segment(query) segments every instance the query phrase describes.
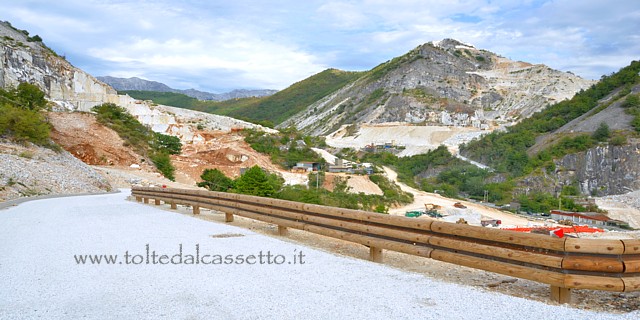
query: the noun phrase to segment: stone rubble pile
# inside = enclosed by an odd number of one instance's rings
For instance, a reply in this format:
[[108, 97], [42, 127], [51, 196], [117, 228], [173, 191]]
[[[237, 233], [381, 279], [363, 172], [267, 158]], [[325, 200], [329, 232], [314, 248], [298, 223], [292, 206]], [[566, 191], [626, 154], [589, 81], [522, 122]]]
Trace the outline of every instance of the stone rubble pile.
[[16, 145], [0, 141], [0, 191], [0, 201], [4, 201], [24, 197], [44, 195], [67, 194], [94, 193], [111, 191], [112, 187], [103, 177], [88, 166], [65, 151], [58, 152], [41, 147]]

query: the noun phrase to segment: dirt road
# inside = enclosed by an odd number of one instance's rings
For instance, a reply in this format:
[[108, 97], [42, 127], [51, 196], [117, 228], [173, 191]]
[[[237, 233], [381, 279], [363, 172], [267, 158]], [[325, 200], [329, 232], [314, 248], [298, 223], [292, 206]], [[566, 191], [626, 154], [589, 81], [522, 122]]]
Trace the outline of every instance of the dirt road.
[[[498, 219], [502, 221], [502, 226], [525, 226], [537, 224], [542, 225], [543, 223], [531, 220], [479, 204], [461, 200], [447, 198], [438, 194], [430, 193], [418, 190], [398, 181], [396, 172], [387, 167], [383, 167], [388, 178], [396, 183], [404, 191], [414, 194], [414, 202], [406, 206], [389, 210], [389, 214], [404, 215], [406, 211], [424, 209], [424, 203], [432, 203], [443, 207], [442, 212], [451, 216], [459, 216], [473, 224], [479, 224], [479, 219]], [[453, 206], [457, 201], [465, 205], [468, 209], [458, 209]]]

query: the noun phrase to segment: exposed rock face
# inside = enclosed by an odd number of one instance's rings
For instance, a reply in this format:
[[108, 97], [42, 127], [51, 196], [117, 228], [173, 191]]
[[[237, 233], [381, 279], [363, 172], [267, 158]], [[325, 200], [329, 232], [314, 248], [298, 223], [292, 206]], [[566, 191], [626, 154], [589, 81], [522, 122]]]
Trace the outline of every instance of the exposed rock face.
[[583, 152], [566, 156], [555, 163], [558, 170], [558, 175], [562, 185], [570, 185], [576, 182], [583, 194], [599, 196], [617, 194], [621, 194], [640, 189], [640, 143], [636, 142], [623, 146], [605, 146], [593, 148]]
[[417, 124], [472, 127], [487, 129], [517, 121], [539, 110], [547, 104], [570, 98], [579, 90], [589, 88], [594, 82], [571, 74], [553, 70], [545, 66], [513, 61], [455, 40], [447, 39], [442, 41], [424, 44], [402, 56], [380, 65], [361, 78], [337, 91], [280, 125], [284, 127], [292, 125], [312, 134], [326, 134], [334, 131], [344, 124], [399, 122]]
[[[149, 102], [136, 100], [126, 95], [118, 95], [113, 88], [81, 70], [73, 66], [40, 43], [27, 41], [27, 36], [4, 22], [0, 22], [0, 87], [15, 87], [21, 82], [27, 82], [37, 85], [45, 92], [48, 99], [52, 101], [58, 106], [57, 111], [89, 111], [94, 106], [104, 103], [114, 103], [125, 108], [143, 124], [151, 126], [155, 132], [174, 133], [188, 142], [193, 138], [196, 126], [212, 130], [229, 131], [234, 128], [263, 128], [253, 124], [227, 117], [165, 106], [154, 105]], [[179, 132], [168, 132], [169, 128], [180, 127]]]
[[108, 76], [104, 76], [102, 77], [97, 77], [97, 79], [106, 83], [113, 87], [115, 89], [120, 91], [127, 90], [154, 91], [180, 93], [201, 100], [210, 100], [221, 101], [239, 98], [268, 96], [277, 92], [277, 90], [262, 89], [254, 90], [239, 89], [224, 93], [219, 94], [191, 89], [182, 90], [172, 88], [160, 82], [146, 80], [135, 77], [129, 78], [120, 78]]
[[569, 155], [554, 161], [556, 168], [554, 172], [543, 171], [527, 176], [518, 184], [517, 193], [524, 193], [532, 191], [546, 192], [555, 195], [565, 186], [576, 186], [582, 195], [602, 196], [623, 194], [640, 189], [640, 141], [636, 138], [628, 144], [623, 146], [604, 145], [592, 148], [586, 151]]

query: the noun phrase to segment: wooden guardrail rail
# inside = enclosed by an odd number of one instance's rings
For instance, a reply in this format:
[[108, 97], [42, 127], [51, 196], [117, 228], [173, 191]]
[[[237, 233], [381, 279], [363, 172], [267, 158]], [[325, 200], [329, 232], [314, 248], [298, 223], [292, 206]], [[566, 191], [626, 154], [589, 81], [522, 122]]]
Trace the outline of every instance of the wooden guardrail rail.
[[537, 234], [531, 234], [460, 224], [455, 224], [428, 219], [419, 219], [302, 203], [282, 200], [237, 194], [195, 190], [134, 187], [131, 194], [138, 200], [149, 204], [149, 199], [154, 199], [157, 206], [163, 201], [175, 209], [177, 204], [192, 206], [194, 214], [198, 214], [201, 207], [212, 209], [225, 213], [225, 221], [230, 222], [237, 215], [277, 225], [280, 235], [286, 234], [287, 228], [294, 228], [369, 246], [371, 260], [382, 262], [382, 249], [396, 251], [538, 282], [550, 285], [552, 300], [562, 303], [570, 302], [572, 289], [587, 289], [623, 292], [640, 290], [640, 240], [626, 240], [558, 238]]

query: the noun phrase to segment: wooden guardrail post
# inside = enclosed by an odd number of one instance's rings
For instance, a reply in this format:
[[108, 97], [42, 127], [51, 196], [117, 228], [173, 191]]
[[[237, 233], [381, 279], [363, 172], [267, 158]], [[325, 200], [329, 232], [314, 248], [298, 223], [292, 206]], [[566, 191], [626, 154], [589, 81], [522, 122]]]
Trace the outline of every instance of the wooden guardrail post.
[[155, 205], [161, 205], [161, 200], [159, 199], [155, 199]]
[[551, 299], [554, 301], [561, 304], [570, 304], [571, 302], [571, 290], [570, 288], [566, 288], [554, 286], [550, 286]]
[[413, 219], [397, 216], [382, 215], [358, 210], [335, 208], [253, 196], [226, 193], [171, 189], [132, 187], [132, 194], [136, 200], [148, 204], [153, 198], [156, 204], [163, 202], [177, 210], [177, 203], [192, 207], [194, 215], [200, 214], [200, 207], [225, 213], [225, 222], [234, 222], [234, 215], [265, 222], [278, 227], [278, 234], [284, 236], [293, 228], [368, 246], [370, 261], [383, 262], [383, 249], [425, 257], [441, 261], [543, 283], [549, 286], [551, 300], [561, 304], [572, 303], [572, 290], [584, 289], [621, 292], [640, 291], [640, 240], [557, 238], [536, 234], [521, 234], [510, 231], [422, 219]]
[[278, 233], [280, 236], [284, 236], [288, 235], [288, 228], [283, 226], [278, 225]]
[[383, 262], [383, 256], [382, 249], [380, 248], [371, 246], [370, 249], [370, 260], [374, 262], [381, 263]]

